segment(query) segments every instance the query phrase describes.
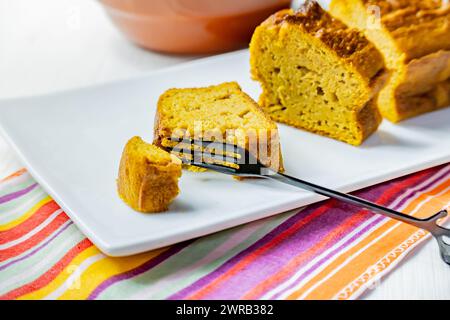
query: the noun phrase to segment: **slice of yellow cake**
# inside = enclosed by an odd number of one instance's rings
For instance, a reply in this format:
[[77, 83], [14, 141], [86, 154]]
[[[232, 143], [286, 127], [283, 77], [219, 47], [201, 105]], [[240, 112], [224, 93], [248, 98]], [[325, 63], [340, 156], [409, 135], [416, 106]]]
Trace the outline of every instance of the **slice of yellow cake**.
[[309, 1], [297, 11], [283, 10], [273, 15], [255, 30], [250, 46], [252, 77], [261, 83], [263, 92], [260, 98], [260, 103], [264, 109], [274, 120], [349, 143], [353, 145], [359, 145], [378, 128], [381, 118], [374, 102], [382, 83], [384, 62], [380, 54], [361, 32], [349, 28], [341, 22], [333, 18], [314, 1]]
[[383, 116], [393, 122], [397, 122], [427, 112], [450, 106], [450, 6], [447, 1], [435, 0], [333, 0], [330, 5], [330, 12], [335, 16], [351, 26], [363, 31], [382, 53], [391, 76], [388, 83], [379, 95], [378, 106]]
[[263, 164], [276, 171], [283, 171], [280, 147], [280, 140], [277, 126], [249, 96], [243, 92], [238, 84], [233, 82], [202, 88], [170, 89], [159, 98], [155, 122], [154, 137], [154, 144], [163, 147], [173, 147], [175, 143], [171, 140], [178, 140], [182, 138], [191, 138], [200, 140], [225, 142], [245, 148]]
[[135, 210], [148, 213], [166, 211], [169, 205], [179, 193], [178, 184], [178, 180], [181, 175], [181, 162], [178, 158], [163, 150], [153, 145], [146, 143], [139, 137], [134, 137], [129, 140], [124, 149], [120, 163], [119, 174], [117, 182], [118, 192], [123, 201]]

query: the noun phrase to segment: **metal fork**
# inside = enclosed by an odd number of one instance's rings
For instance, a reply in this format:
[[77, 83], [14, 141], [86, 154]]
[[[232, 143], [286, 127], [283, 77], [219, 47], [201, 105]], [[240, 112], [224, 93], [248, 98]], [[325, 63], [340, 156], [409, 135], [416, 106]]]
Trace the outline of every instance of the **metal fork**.
[[240, 177], [257, 177], [275, 180], [293, 186], [350, 204], [364, 208], [371, 211], [414, 226], [427, 231], [431, 233], [438, 243], [442, 259], [450, 266], [450, 230], [438, 224], [439, 220], [445, 218], [448, 214], [447, 210], [443, 210], [426, 219], [420, 219], [371, 202], [358, 197], [333, 190], [278, 172], [272, 170], [263, 165], [249, 152], [245, 149], [235, 145], [219, 142], [188, 139], [185, 138], [181, 140], [172, 137], [171, 141], [177, 144], [172, 147], [165, 147], [171, 152], [176, 155], [186, 164], [215, 171], [224, 174]]

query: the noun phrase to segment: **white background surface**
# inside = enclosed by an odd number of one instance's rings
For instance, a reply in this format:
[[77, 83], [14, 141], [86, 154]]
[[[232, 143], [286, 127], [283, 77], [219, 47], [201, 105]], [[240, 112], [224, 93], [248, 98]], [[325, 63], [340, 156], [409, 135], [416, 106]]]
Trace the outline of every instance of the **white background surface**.
[[[116, 31], [95, 1], [91, 0], [0, 0], [0, 99], [37, 94], [131, 77], [195, 58], [189, 57], [170, 56], [147, 52], [131, 45]], [[408, 258], [390, 275], [366, 294], [363, 298], [372, 299], [450, 299], [450, 268], [440, 261], [436, 244], [430, 241]], [[22, 166], [0, 137], [0, 179], [18, 169]]]

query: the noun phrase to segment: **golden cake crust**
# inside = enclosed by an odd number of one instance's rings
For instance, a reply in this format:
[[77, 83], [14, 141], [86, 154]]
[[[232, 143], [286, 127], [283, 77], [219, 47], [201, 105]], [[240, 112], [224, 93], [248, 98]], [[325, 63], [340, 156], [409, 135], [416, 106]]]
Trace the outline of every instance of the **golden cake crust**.
[[379, 73], [384, 66], [383, 60], [378, 50], [366, 38], [363, 33], [355, 29], [351, 29], [339, 20], [334, 18], [324, 10], [320, 6], [316, 1], [309, 1], [297, 11], [288, 9], [277, 12], [262, 24], [266, 27], [276, 27], [280, 28], [283, 24], [291, 24], [296, 25], [301, 28], [306, 32], [316, 37], [339, 57], [346, 60], [356, 68], [368, 81]]
[[140, 137], [134, 137], [127, 142], [122, 154], [117, 182], [118, 193], [122, 200], [135, 210], [146, 213], [167, 211], [169, 205], [179, 193], [178, 184], [178, 180], [181, 175], [181, 161], [176, 157], [157, 147], [144, 142]]
[[283, 10], [271, 16], [256, 29], [250, 45], [250, 60], [252, 77], [261, 83], [263, 90], [259, 103], [274, 120], [316, 133], [327, 136], [355, 145], [359, 145], [376, 130], [381, 122], [381, 117], [373, 102], [386, 79], [383, 58], [376, 48], [359, 31], [349, 28], [344, 24], [331, 16], [315, 2], [309, 1], [299, 11]]
[[355, 52], [360, 51], [371, 45], [364, 36], [363, 34], [355, 29], [350, 29], [340, 21], [334, 18], [321, 8], [317, 2], [308, 2], [297, 11], [291, 11], [283, 16], [282, 20], [288, 23], [292, 23], [300, 26], [307, 32], [319, 38], [326, 45], [338, 55], [343, 58], [351, 57]]
[[422, 57], [440, 50], [450, 50], [450, 5], [444, 6], [442, 1], [416, 0], [404, 1], [372, 1], [365, 0], [365, 5], [377, 5], [381, 7], [381, 23], [391, 34], [398, 46], [405, 54], [404, 58], [406, 62], [418, 58]]
[[[446, 4], [440, 0], [398, 0], [394, 1], [380, 0], [333, 0], [330, 5], [331, 13], [350, 25], [363, 31], [384, 55], [385, 61], [392, 75], [386, 86], [381, 92], [379, 97], [378, 106], [384, 117], [395, 123], [418, 115], [448, 106], [448, 92], [445, 92], [450, 74], [450, 4]], [[379, 24], [372, 27], [369, 23], [378, 9], [380, 13]]]

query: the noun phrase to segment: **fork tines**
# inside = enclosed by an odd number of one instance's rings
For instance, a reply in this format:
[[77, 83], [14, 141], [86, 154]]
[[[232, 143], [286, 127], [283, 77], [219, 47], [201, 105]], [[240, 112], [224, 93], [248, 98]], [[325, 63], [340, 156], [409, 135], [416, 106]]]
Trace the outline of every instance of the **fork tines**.
[[167, 140], [177, 144], [194, 146], [194, 150], [200, 148], [201, 150], [205, 149], [209, 150], [222, 151], [222, 153], [230, 153], [237, 154], [241, 156], [245, 155], [245, 150], [239, 146], [223, 142], [212, 141], [184, 138], [176, 139], [178, 138], [167, 138]]
[[249, 158], [249, 155], [247, 151], [241, 147], [223, 142], [201, 140], [185, 138], [168, 138], [167, 140], [173, 143], [175, 145], [168, 148], [186, 164], [202, 167], [207, 167], [213, 170], [224, 167], [238, 169], [241, 162]]

